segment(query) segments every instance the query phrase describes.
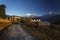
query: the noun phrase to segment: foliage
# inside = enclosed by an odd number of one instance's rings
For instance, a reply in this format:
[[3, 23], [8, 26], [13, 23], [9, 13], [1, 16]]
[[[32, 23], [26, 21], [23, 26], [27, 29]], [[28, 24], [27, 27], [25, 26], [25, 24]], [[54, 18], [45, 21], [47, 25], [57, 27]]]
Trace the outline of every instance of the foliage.
[[6, 19], [5, 18], [8, 16], [4, 15], [0, 15], [0, 18]]
[[39, 38], [39, 40], [60, 40], [60, 24], [52, 24], [49, 26], [41, 26], [37, 25], [40, 24], [38, 22], [32, 23], [30, 20], [30, 18], [26, 18], [23, 20], [21, 20], [21, 22], [24, 26], [22, 27], [24, 28], [33, 36]]
[[51, 25], [51, 26], [47, 28], [47, 27], [38, 26], [37, 23], [33, 23], [33, 25], [31, 22], [30, 26], [23, 25], [25, 26], [23, 27], [27, 30], [28, 30], [29, 33], [31, 33], [31, 35], [37, 37], [41, 39], [39, 40], [60, 40], [60, 27], [57, 25], [53, 26], [55, 25]]
[[30, 18], [25, 18], [24, 20], [22, 17], [20, 21], [23, 25], [30, 26], [31, 23]]

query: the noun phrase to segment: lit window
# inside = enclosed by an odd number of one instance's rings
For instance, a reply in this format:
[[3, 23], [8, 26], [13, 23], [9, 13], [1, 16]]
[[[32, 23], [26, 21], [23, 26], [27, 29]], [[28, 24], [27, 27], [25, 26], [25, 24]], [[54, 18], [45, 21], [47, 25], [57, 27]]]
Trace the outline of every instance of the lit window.
[[40, 18], [39, 21], [41, 21]]
[[35, 20], [38, 21], [38, 20], [39, 19]]
[[34, 20], [35, 22], [35, 19]]

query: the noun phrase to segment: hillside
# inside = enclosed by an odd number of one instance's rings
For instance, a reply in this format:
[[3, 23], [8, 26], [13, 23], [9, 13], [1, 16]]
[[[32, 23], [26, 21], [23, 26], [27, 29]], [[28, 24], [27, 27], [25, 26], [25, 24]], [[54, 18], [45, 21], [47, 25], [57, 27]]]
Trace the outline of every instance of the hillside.
[[60, 23], [60, 14], [48, 14], [41, 16], [41, 17], [43, 21], [48, 21], [52, 23]]

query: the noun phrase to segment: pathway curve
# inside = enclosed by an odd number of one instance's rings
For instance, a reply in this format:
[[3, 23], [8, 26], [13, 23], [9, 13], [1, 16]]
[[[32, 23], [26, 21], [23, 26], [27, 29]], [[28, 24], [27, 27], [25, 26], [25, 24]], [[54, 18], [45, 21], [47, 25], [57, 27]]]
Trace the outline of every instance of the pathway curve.
[[18, 24], [12, 24], [12, 25], [5, 29], [4, 30], [2, 33], [1, 40], [35, 40], [37, 39], [32, 36], [26, 31], [25, 30], [23, 27]]

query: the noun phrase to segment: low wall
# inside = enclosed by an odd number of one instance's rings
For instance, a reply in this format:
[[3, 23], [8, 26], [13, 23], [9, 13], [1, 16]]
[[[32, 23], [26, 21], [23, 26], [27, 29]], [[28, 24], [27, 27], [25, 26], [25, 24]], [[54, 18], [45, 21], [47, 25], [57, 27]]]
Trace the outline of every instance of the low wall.
[[5, 27], [11, 24], [12, 23], [8, 20], [4, 19], [0, 19], [0, 30], [4, 29]]
[[8, 26], [8, 25], [12, 25], [11, 24], [10, 22], [0, 22], [0, 30], [1, 30]]

